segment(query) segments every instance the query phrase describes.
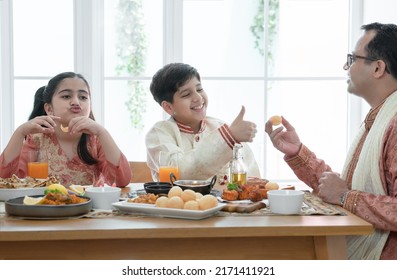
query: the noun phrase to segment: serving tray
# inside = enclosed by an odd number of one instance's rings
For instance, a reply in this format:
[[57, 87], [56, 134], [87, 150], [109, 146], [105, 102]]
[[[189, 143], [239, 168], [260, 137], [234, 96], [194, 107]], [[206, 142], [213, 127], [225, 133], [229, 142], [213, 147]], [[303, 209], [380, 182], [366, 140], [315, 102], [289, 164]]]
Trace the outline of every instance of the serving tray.
[[205, 210], [193, 210], [181, 209], [169, 208], [157, 207], [153, 204], [133, 203], [125, 201], [121, 201], [112, 204], [115, 208], [123, 212], [132, 213], [137, 213], [147, 215], [162, 217], [176, 218], [185, 219], [192, 219], [197, 220], [207, 218], [214, 215], [214, 214], [222, 209], [226, 205], [220, 202], [216, 207]]

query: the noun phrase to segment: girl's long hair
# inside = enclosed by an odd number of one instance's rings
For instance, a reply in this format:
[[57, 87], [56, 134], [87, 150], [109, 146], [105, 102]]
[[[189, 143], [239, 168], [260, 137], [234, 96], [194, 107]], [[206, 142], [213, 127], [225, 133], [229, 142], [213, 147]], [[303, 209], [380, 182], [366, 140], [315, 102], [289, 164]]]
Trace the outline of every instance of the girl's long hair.
[[[90, 94], [90, 88], [88, 83], [84, 77], [80, 74], [72, 72], [65, 72], [59, 74], [54, 77], [48, 82], [47, 86], [40, 87], [35, 93], [33, 109], [29, 117], [29, 121], [30, 120], [38, 116], [48, 115], [47, 114], [44, 108], [45, 103], [51, 104], [53, 95], [58, 87], [59, 83], [66, 78], [74, 78], [76, 77], [84, 81], [88, 88]], [[79, 158], [88, 165], [92, 165], [98, 163], [98, 160], [93, 157], [90, 153], [87, 146], [90, 135], [83, 133], [80, 139], [78, 144], [77, 151]], [[89, 118], [95, 120], [91, 109], [89, 116]]]

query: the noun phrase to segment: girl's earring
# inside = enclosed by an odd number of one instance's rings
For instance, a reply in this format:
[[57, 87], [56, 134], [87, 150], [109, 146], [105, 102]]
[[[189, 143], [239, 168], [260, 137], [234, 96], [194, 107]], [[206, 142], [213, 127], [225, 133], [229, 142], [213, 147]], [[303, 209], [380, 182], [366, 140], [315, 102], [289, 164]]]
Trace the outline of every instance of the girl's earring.
[[173, 115], [176, 116], [176, 112], [174, 110]]

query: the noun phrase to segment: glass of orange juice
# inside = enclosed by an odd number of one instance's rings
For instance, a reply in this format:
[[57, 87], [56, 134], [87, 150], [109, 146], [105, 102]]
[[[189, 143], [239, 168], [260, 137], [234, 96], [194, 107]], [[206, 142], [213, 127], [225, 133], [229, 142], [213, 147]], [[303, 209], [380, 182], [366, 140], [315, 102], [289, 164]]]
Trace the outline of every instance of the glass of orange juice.
[[176, 154], [170, 154], [163, 151], [160, 151], [159, 158], [159, 181], [162, 182], [171, 182], [170, 175], [172, 173], [173, 173], [176, 179], [174, 180], [179, 180], [180, 176], [179, 174], [178, 155]]
[[34, 150], [33, 151], [29, 151], [28, 156], [28, 176], [38, 179], [46, 179], [48, 176], [48, 162], [46, 154], [44, 151]]

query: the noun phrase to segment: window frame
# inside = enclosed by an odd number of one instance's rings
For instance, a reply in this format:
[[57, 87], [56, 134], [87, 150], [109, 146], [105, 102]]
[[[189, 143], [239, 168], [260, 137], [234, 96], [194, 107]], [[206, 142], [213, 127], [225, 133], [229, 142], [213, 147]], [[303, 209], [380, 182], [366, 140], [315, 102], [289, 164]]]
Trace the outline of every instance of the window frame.
[[[132, 79], [148, 80], [152, 77], [104, 77], [104, 34], [101, 28], [104, 24], [104, 0], [89, 0], [85, 1], [73, 0], [74, 6], [74, 71], [84, 74], [96, 96], [92, 104], [96, 119], [101, 124], [105, 123], [105, 115], [104, 103], [105, 97], [104, 86], [105, 80], [121, 79], [126, 80]], [[51, 77], [14, 77], [13, 55], [12, 0], [0, 0], [0, 30], [1, 34], [0, 43], [1, 58], [0, 79], [0, 86], [2, 93], [0, 97], [1, 105], [0, 121], [1, 127], [0, 145], [1, 151], [5, 148], [14, 130], [14, 81], [18, 79], [47, 79]], [[182, 37], [183, 7], [184, 0], [163, 0], [164, 13], [163, 32], [168, 35], [164, 37], [164, 64], [176, 61], [182, 61], [183, 57]], [[348, 136], [346, 140], [346, 151], [357, 131], [364, 115], [367, 111], [367, 106], [359, 97], [348, 95], [348, 118], [347, 123]], [[361, 0], [350, 0], [349, 48], [353, 50], [353, 46], [360, 34], [360, 27], [363, 23], [364, 5]], [[265, 85], [270, 81], [279, 80], [293, 80], [302, 78], [267, 77], [268, 70], [264, 69], [264, 77], [210, 77], [202, 76], [202, 80], [232, 80], [259, 79], [264, 81]], [[260, 159], [263, 163], [263, 170], [266, 170], [266, 149]], [[305, 77], [304, 80], [315, 80], [319, 77]], [[265, 14], [269, 3], [265, 0]], [[264, 47], [269, 46], [265, 41]], [[163, 118], [167, 118], [165, 112]], [[261, 140], [265, 142], [266, 138]], [[265, 62], [267, 57], [265, 54]]]

